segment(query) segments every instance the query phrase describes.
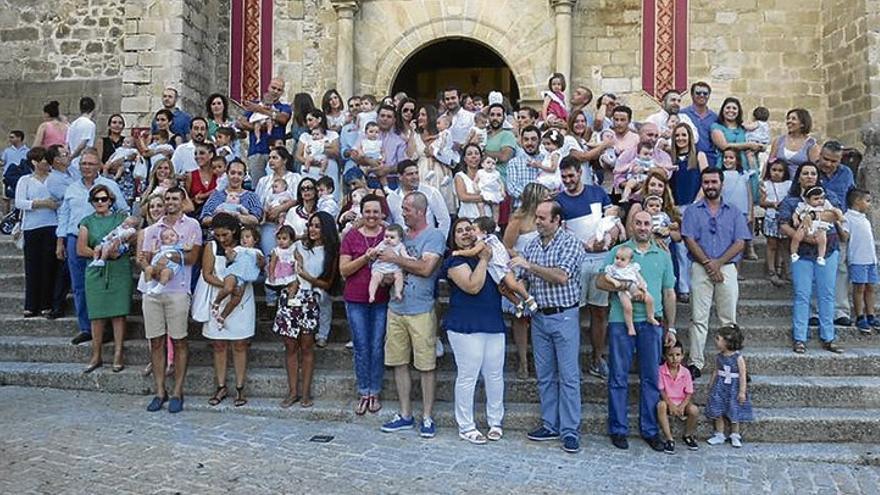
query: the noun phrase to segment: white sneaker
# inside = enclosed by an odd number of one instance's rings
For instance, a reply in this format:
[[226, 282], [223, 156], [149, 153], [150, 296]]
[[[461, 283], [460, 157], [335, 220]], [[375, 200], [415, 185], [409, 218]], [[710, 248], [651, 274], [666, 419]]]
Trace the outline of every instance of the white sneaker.
[[436, 357], [443, 357], [445, 353], [445, 349], [443, 345], [441, 340], [438, 338], [437, 340], [436, 338], [435, 351]]
[[800, 258], [798, 254], [795, 253], [791, 255], [791, 261], [794, 262], [798, 261]]
[[350, 350], [353, 349], [353, 341], [349, 341], [345, 344], [345, 348]]
[[727, 437], [723, 433], [719, 432], [715, 432], [715, 434], [706, 441], [710, 445], [721, 445], [726, 441]]
[[736, 433], [732, 433], [730, 436], [730, 440], [733, 447], [736, 448], [741, 448], [742, 446], [742, 439], [740, 434]]
[[816, 261], [818, 266], [826, 266], [826, 259], [823, 257], [817, 257], [817, 259]]

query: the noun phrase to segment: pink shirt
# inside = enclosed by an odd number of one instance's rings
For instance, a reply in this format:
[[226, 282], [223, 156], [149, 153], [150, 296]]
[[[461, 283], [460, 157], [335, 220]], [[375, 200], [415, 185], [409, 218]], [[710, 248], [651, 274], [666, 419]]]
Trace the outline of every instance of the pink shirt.
[[[173, 227], [178, 235], [180, 245], [190, 244], [194, 247], [202, 245], [202, 231], [198, 221], [190, 217], [183, 215]], [[164, 292], [169, 293], [190, 293], [192, 269], [192, 265], [184, 265], [165, 287]], [[144, 230], [142, 250], [155, 253], [160, 245], [160, 233], [170, 226], [164, 224], [164, 218]], [[142, 275], [138, 284], [138, 291], [146, 292], [146, 284]]]
[[668, 398], [672, 403], [677, 405], [682, 403], [686, 399], [688, 395], [693, 394], [693, 384], [690, 372], [686, 367], [680, 366], [676, 377], [672, 377], [666, 363], [659, 367], [659, 391], [665, 391]]
[[[369, 284], [371, 276], [370, 266], [366, 265], [346, 278], [343, 294], [345, 301], [355, 303], [369, 303]], [[341, 242], [340, 255], [347, 255], [354, 259], [363, 255], [370, 248], [377, 246], [384, 239], [384, 228], [374, 237], [366, 237], [357, 229], [351, 229]], [[376, 294], [376, 303], [387, 303], [389, 299], [388, 286], [380, 286]]]

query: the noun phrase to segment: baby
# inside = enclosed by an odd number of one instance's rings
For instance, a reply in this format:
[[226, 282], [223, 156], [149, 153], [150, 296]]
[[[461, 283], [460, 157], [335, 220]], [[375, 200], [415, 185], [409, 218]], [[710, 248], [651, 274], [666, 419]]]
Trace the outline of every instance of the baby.
[[620, 210], [618, 206], [614, 205], [610, 205], [605, 208], [603, 217], [599, 219], [596, 229], [596, 233], [595, 242], [601, 242], [605, 250], [609, 249], [613, 245], [615, 237], [621, 240], [626, 240], [626, 231], [620, 219]]
[[248, 214], [248, 210], [242, 205], [239, 193], [233, 192], [227, 192], [226, 201], [217, 206], [215, 212], [224, 212], [238, 215], [241, 214]]
[[653, 144], [648, 141], [643, 141], [639, 143], [637, 156], [628, 167], [623, 184], [623, 190], [620, 201], [625, 202], [629, 201], [629, 198], [633, 191], [637, 190], [647, 178], [647, 172], [652, 168], [656, 166], [653, 159]]
[[[404, 276], [402, 269], [397, 264], [375, 260], [371, 266], [371, 276], [369, 286], [369, 302], [374, 303], [376, 293], [385, 275], [392, 274], [394, 279], [392, 297], [397, 300], [401, 300], [403, 296]], [[386, 227], [384, 239], [376, 248], [377, 253], [387, 249], [395, 254], [410, 259], [414, 259], [408, 254], [402, 241], [405, 234], [403, 228], [399, 225], [393, 224]]]
[[152, 258], [149, 266], [144, 269], [144, 278], [147, 283], [145, 294], [152, 295], [161, 294], [169, 281], [179, 272], [184, 261], [184, 246], [179, 245], [179, 235], [173, 228], [165, 228], [160, 235], [160, 244]]
[[310, 131], [311, 140], [307, 144], [304, 151], [306, 168], [305, 173], [308, 175], [319, 176], [326, 174], [327, 164], [327, 157], [325, 153], [326, 141], [325, 131], [319, 126]]
[[351, 228], [359, 223], [358, 220], [362, 217], [361, 208], [361, 200], [367, 195], [367, 191], [362, 188], [351, 191], [350, 196], [350, 207], [348, 211], [352, 212], [356, 215], [352, 220], [348, 221], [340, 234], [341, 239], [346, 235]]
[[139, 154], [134, 142], [134, 137], [128, 136], [123, 139], [122, 145], [114, 151], [114, 152], [108, 159], [104, 167], [104, 175], [111, 176], [117, 181], [122, 178], [125, 170], [129, 170], [133, 168], [133, 162], [139, 158]]
[[[755, 143], [763, 145], [767, 149], [770, 145], [771, 138], [770, 133], [770, 127], [768, 122], [770, 117], [769, 110], [765, 107], [759, 106], [753, 109], [753, 114], [754, 121], [742, 124], [747, 131], [745, 136], [748, 143]], [[757, 165], [765, 163], [767, 158], [765, 150], [757, 154], [750, 149], [746, 151], [746, 158], [753, 169], [758, 169]]]
[[289, 294], [296, 294], [298, 290], [296, 271], [295, 249], [293, 245], [295, 237], [295, 232], [291, 226], [287, 225], [282, 225], [275, 234], [277, 245], [271, 250], [269, 265], [267, 271], [267, 287], [277, 290], [287, 289]]
[[826, 198], [824, 189], [820, 186], [813, 186], [804, 193], [803, 201], [799, 203], [792, 217], [792, 226], [797, 230], [791, 238], [790, 245], [791, 258], [793, 262], [801, 259], [797, 253], [800, 244], [807, 235], [812, 235], [816, 238], [817, 253], [816, 264], [824, 267], [826, 263], [825, 257], [827, 246], [827, 232], [834, 223], [842, 222], [844, 218], [842, 211], [832, 206]]
[[367, 125], [368, 123], [377, 121], [377, 112], [375, 109], [377, 102], [375, 96], [367, 94], [361, 97], [361, 102], [360, 111], [357, 115], [357, 121], [359, 130], [361, 134], [365, 134]]
[[141, 222], [140, 218], [133, 216], [129, 216], [121, 224], [109, 232], [93, 250], [93, 260], [89, 263], [88, 267], [103, 267], [113, 252], [122, 254], [128, 250], [128, 242], [134, 237]]
[[272, 182], [272, 193], [266, 197], [264, 208], [264, 212], [290, 201], [295, 201], [295, 198], [293, 194], [288, 188], [288, 184], [284, 178], [276, 177]]
[[484, 150], [487, 142], [488, 136], [487, 132], [488, 124], [488, 118], [483, 112], [478, 112], [474, 114], [474, 124], [471, 128], [466, 142], [477, 144], [481, 150]]
[[492, 252], [492, 257], [488, 266], [488, 271], [493, 280], [498, 284], [503, 285], [507, 290], [501, 292], [516, 305], [516, 317], [521, 318], [526, 307], [532, 312], [537, 311], [538, 306], [533, 296], [531, 296], [521, 281], [517, 279], [510, 267], [510, 256], [507, 249], [494, 233], [497, 227], [493, 219], [488, 217], [478, 217], [473, 221], [474, 233], [477, 240], [473, 248], [453, 251], [452, 256], [476, 257], [485, 245], [489, 246]]
[[317, 210], [326, 212], [335, 218], [339, 215], [340, 207], [334, 196], [335, 189], [335, 185], [332, 178], [328, 176], [322, 176], [317, 181], [317, 194], [318, 192]]
[[148, 152], [145, 156], [149, 155], [151, 168], [154, 167], [163, 160], [170, 158], [174, 151], [174, 147], [169, 143], [170, 139], [168, 131], [164, 130], [158, 130], [152, 134], [150, 143], [147, 147]]
[[668, 246], [671, 240], [677, 242], [680, 240], [679, 231], [679, 224], [673, 221], [667, 213], [663, 211], [663, 200], [660, 196], [650, 195], [643, 199], [643, 206], [644, 210], [651, 214], [652, 222], [652, 231], [656, 238], [662, 241]]
[[450, 117], [443, 115], [437, 118], [438, 136], [431, 144], [431, 149], [434, 159], [447, 167], [452, 168], [457, 164], [460, 159], [459, 154], [453, 150], [453, 141], [450, 130], [451, 124]]
[[216, 151], [216, 156], [222, 157], [227, 163], [239, 158], [233, 148], [232, 144], [236, 134], [234, 129], [229, 127], [220, 127], [215, 134], [214, 143]]
[[[248, 120], [253, 127], [253, 131], [256, 142], [260, 141], [264, 132], [268, 135], [272, 132], [274, 122], [270, 115], [258, 112], [253, 112]], [[270, 102], [273, 100], [268, 93], [263, 96], [263, 102]]]
[[[609, 146], [601, 155], [599, 161], [605, 167], [614, 169], [612, 168], [616, 165], [618, 153], [614, 146]], [[607, 129], [598, 134], [599, 139], [596, 144], [606, 141], [610, 141], [613, 142], [615, 138], [615, 132], [611, 129]]]
[[543, 161], [538, 168], [540, 169], [538, 176], [535, 181], [550, 189], [551, 193], [555, 193], [562, 188], [561, 175], [559, 165], [562, 157], [560, 150], [564, 143], [564, 135], [557, 129], [552, 129], [544, 133], [542, 140], [542, 145], [546, 151], [546, 155]]
[[481, 169], [477, 171], [476, 179], [483, 201], [491, 208], [493, 220], [497, 223], [499, 218], [500, 206], [504, 199], [504, 186], [500, 174], [496, 168], [496, 160], [490, 156], [485, 156], [481, 164]]
[[632, 336], [636, 335], [633, 319], [633, 308], [632, 297], [637, 290], [641, 290], [644, 295], [644, 302], [646, 310], [646, 321], [652, 325], [660, 325], [654, 315], [654, 301], [647, 288], [646, 282], [640, 273], [640, 265], [633, 261], [633, 250], [627, 246], [620, 246], [615, 253], [614, 262], [605, 267], [604, 278], [617, 289], [625, 288], [625, 290], [620, 290], [617, 294], [623, 310], [625, 322], [627, 327], [628, 335]]
[[681, 121], [679, 115], [676, 113], [670, 113], [666, 121], [660, 137], [657, 141], [657, 148], [669, 151], [672, 143], [672, 134], [675, 128]]
[[[235, 310], [243, 297], [245, 285], [256, 281], [260, 275], [261, 269], [264, 263], [262, 252], [256, 247], [259, 242], [259, 229], [251, 226], [246, 226], [241, 229], [240, 245], [233, 248], [231, 253], [227, 254], [227, 265], [223, 273], [217, 273], [223, 280], [223, 286], [218, 292], [212, 306], [212, 312], [221, 330], [227, 317]], [[221, 311], [220, 306], [226, 297], [230, 298]]]
[[[374, 122], [370, 122], [366, 124], [364, 137], [360, 140], [360, 152], [364, 157], [381, 162], [384, 160], [382, 153], [382, 142], [380, 139], [380, 130], [378, 124]], [[361, 169], [366, 177], [370, 172], [368, 166], [361, 166]]]

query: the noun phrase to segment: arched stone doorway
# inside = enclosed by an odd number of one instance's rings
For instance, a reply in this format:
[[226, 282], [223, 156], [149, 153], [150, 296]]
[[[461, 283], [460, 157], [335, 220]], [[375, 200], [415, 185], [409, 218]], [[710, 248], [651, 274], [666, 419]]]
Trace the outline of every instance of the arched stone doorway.
[[423, 103], [435, 103], [438, 92], [449, 86], [456, 86], [464, 93], [482, 95], [485, 99], [489, 92], [495, 90], [501, 91], [513, 105], [520, 100], [519, 86], [513, 73], [508, 65], [497, 52], [483, 44], [466, 38], [447, 38], [429, 44], [414, 52], [400, 67], [391, 86], [391, 95], [401, 91]]

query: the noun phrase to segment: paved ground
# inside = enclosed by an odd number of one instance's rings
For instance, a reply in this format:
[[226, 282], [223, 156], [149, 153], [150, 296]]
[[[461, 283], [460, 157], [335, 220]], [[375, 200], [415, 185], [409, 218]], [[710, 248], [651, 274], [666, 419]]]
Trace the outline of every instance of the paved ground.
[[[144, 413], [145, 397], [0, 386], [0, 493], [102, 494], [143, 493], [361, 493], [776, 493], [880, 493], [880, 468], [864, 464], [876, 460], [877, 451], [865, 445], [747, 445], [737, 452], [728, 446], [711, 448], [703, 444], [699, 453], [681, 452], [674, 456], [654, 453], [636, 439], [628, 452], [615, 450], [603, 437], [586, 437], [584, 450], [576, 456], [563, 453], [556, 443], [534, 444], [515, 431], [496, 445], [472, 446], [464, 443], [447, 427], [434, 440], [420, 440], [415, 433], [385, 434], [370, 426], [190, 410], [178, 415]], [[308, 442], [313, 435], [335, 435], [328, 445]]]

